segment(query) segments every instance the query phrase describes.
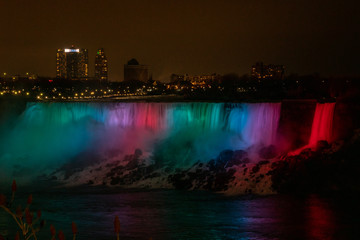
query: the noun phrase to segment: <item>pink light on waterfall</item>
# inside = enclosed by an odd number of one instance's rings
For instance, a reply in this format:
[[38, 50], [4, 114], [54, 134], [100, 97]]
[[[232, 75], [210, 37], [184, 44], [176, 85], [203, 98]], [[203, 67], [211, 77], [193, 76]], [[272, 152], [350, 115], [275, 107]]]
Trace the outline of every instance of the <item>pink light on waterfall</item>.
[[313, 120], [311, 134], [308, 145], [310, 147], [315, 147], [318, 141], [322, 140], [326, 140], [328, 142], [332, 141], [331, 140], [332, 135], [333, 117], [334, 113], [335, 103], [325, 103], [323, 104], [317, 103]]
[[144, 128], [151, 129], [157, 132], [161, 130], [166, 129], [166, 108], [165, 104], [147, 103], [139, 103], [135, 105], [135, 110], [134, 123], [136, 128]]

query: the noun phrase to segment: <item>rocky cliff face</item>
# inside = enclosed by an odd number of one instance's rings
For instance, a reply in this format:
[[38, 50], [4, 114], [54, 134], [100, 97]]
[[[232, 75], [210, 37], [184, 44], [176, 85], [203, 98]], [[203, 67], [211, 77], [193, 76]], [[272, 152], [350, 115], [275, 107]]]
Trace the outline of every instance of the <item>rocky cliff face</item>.
[[360, 182], [358, 177], [360, 173], [360, 131], [358, 130], [352, 138], [346, 141], [337, 141], [331, 144], [323, 141], [319, 141], [315, 150], [305, 149], [298, 155], [288, 157], [283, 160], [278, 162], [272, 173], [272, 188], [277, 192], [283, 193], [294, 192], [311, 192], [344, 191], [360, 191]]
[[94, 162], [91, 166], [73, 167], [69, 168], [63, 167], [53, 174], [53, 178], [67, 185], [99, 185], [118, 186], [126, 188], [170, 188], [192, 190], [205, 190], [221, 192], [228, 194], [254, 194], [265, 195], [279, 193], [298, 193], [332, 191], [360, 191], [360, 182], [358, 176], [360, 172], [360, 130], [357, 130], [352, 138], [330, 144], [325, 141], [319, 141], [315, 149], [304, 149], [297, 155], [293, 156], [279, 155], [274, 146], [258, 149], [257, 155], [241, 150], [236, 151], [228, 150], [223, 151], [215, 158], [206, 163], [195, 163], [190, 169], [173, 169], [169, 166], [162, 166], [154, 163], [149, 156], [144, 156], [139, 148], [131, 155], [127, 155], [120, 161], [111, 160], [99, 162]]

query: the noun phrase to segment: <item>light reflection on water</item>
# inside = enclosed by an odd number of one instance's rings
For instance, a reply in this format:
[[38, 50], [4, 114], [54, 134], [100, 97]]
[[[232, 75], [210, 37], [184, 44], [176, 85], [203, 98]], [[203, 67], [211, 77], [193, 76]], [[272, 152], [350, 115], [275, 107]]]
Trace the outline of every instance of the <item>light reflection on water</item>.
[[[119, 215], [121, 226], [121, 239], [182, 239], [356, 239], [360, 231], [356, 229], [360, 222], [358, 217], [359, 209], [355, 200], [347, 201], [330, 198], [322, 198], [314, 195], [306, 197], [274, 196], [266, 197], [227, 197], [206, 192], [187, 192], [177, 191], [119, 192], [105, 193], [101, 191], [94, 192], [73, 190], [34, 193], [34, 210], [41, 209], [43, 213], [43, 218], [47, 220], [47, 225], [40, 235], [40, 239], [48, 239], [50, 235], [49, 227], [51, 223], [58, 229], [62, 229], [70, 239], [71, 233], [71, 221], [77, 222], [79, 232], [78, 239], [115, 239], [113, 227], [113, 222], [115, 215]], [[6, 229], [10, 229], [9, 239], [13, 239], [12, 219], [6, 218], [3, 210], [0, 214], [0, 230], [2, 234], [6, 234]], [[18, 196], [16, 205], [26, 201], [26, 193], [22, 196]]]

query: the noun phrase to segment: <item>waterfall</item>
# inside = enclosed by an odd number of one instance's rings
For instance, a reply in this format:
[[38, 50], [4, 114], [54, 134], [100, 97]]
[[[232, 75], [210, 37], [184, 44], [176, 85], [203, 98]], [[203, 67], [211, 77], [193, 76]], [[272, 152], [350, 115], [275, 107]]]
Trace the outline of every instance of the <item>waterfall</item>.
[[333, 123], [335, 103], [317, 103], [316, 106], [312, 124], [311, 132], [308, 144], [300, 148], [295, 150], [288, 153], [288, 155], [298, 155], [303, 150], [307, 148], [312, 148], [313, 150], [316, 146], [318, 141], [323, 140], [328, 141], [326, 142], [331, 142], [332, 139]]
[[222, 151], [226, 149], [238, 150], [248, 148], [255, 145], [266, 146], [276, 144], [276, 136], [280, 113], [281, 103], [256, 103], [252, 104], [242, 103], [235, 104], [221, 103], [28, 103], [24, 112], [15, 120], [14, 128], [1, 132], [0, 141], [4, 144], [0, 145], [0, 174], [15, 175], [22, 176], [24, 171], [36, 173], [50, 171], [69, 161], [83, 152], [89, 152], [106, 160], [106, 151], [115, 149], [124, 154], [132, 154], [136, 148], [140, 148], [156, 161], [176, 167], [188, 167], [198, 161], [206, 162], [215, 157]]
[[244, 114], [247, 117], [241, 117], [239, 121], [242, 126], [242, 130], [240, 131], [244, 141], [246, 142], [248, 146], [259, 144], [265, 145], [266, 146], [275, 144], [276, 140], [277, 130], [278, 125], [280, 116], [280, 109], [281, 105], [277, 103], [264, 103], [260, 104], [244, 104], [245, 109]]
[[331, 141], [333, 126], [332, 128], [333, 123], [334, 111], [335, 107], [335, 103], [325, 103], [323, 104], [317, 103], [313, 120], [311, 134], [308, 145], [310, 147], [315, 147], [318, 141], [323, 140], [325, 140], [329, 142]]

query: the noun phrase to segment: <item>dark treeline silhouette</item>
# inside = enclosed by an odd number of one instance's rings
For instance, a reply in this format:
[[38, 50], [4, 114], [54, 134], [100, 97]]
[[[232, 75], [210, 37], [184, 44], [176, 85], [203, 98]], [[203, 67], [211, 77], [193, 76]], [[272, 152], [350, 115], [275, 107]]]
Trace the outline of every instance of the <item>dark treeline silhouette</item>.
[[290, 75], [281, 79], [272, 78], [270, 79], [256, 79], [247, 75], [239, 76], [237, 74], [231, 73], [222, 76], [219, 82], [210, 83], [210, 88], [206, 89], [199, 89], [186, 92], [189, 98], [202, 99], [218, 99], [228, 101], [268, 101], [286, 99], [317, 99], [320, 101], [333, 101], [337, 98], [357, 98], [360, 94], [360, 78], [352, 77], [336, 77], [328, 78], [322, 77], [316, 74], [312, 75]]

